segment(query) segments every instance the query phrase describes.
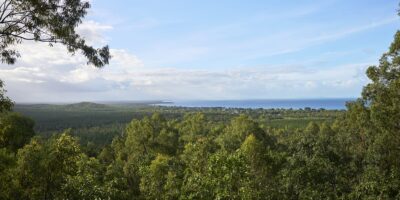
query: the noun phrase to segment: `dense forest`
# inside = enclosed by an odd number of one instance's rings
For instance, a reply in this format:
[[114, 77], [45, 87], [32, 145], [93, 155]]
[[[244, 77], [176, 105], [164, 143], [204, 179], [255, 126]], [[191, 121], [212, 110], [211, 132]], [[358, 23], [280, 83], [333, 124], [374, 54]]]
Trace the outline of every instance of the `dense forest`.
[[[304, 108], [300, 110], [266, 109], [188, 108], [165, 107], [142, 105], [138, 106], [85, 103], [68, 105], [18, 105], [14, 106], [7, 97], [0, 81], [0, 199], [291, 199], [400, 199], [400, 30], [389, 49], [381, 58], [378, 65], [369, 67], [366, 73], [371, 82], [364, 87], [360, 99], [348, 103], [346, 111]], [[77, 37], [67, 38], [68, 26], [59, 29], [51, 29], [66, 42], [70, 42], [72, 52], [80, 48], [85, 50], [90, 62], [100, 66], [108, 63], [108, 47], [98, 50], [100, 56]], [[70, 26], [74, 27], [80, 19], [70, 15]], [[1, 54], [12, 63], [14, 54]], [[66, 21], [59, 16], [55, 16], [54, 23]], [[47, 23], [39, 18], [35, 21], [39, 26]], [[85, 13], [77, 12], [80, 17]], [[84, 11], [86, 5], [80, 5]]]
[[212, 107], [208, 108], [159, 106], [147, 103], [143, 104], [131, 103], [122, 103], [104, 104], [85, 102], [82, 103], [53, 105], [47, 104], [18, 104], [14, 106], [14, 111], [29, 117], [35, 121], [34, 131], [39, 135], [46, 138], [70, 128], [70, 134], [79, 138], [80, 144], [99, 150], [112, 141], [114, 137], [124, 133], [126, 124], [133, 119], [141, 119], [146, 116], [149, 117], [154, 113], [158, 113], [168, 120], [182, 120], [185, 115], [192, 113], [202, 113], [206, 120], [226, 124], [230, 122], [233, 118], [243, 114], [249, 116], [263, 127], [279, 129], [288, 129], [305, 128], [309, 122], [314, 122], [320, 124], [324, 122], [331, 124], [338, 117], [344, 114], [344, 110], [336, 110], [314, 109], [308, 108], [296, 110], [290, 109], [255, 109], [233, 108], [220, 108]]

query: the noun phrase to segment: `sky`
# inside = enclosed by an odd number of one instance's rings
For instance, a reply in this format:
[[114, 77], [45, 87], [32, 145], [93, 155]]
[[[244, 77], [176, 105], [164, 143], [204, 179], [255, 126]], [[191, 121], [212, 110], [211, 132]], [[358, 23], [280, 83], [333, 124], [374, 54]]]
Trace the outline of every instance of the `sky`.
[[74, 55], [68, 54], [63, 46], [56, 45], [52, 48], [45, 44], [26, 42], [15, 47], [22, 55], [15, 65], [0, 64], [0, 77], [5, 83], [8, 96], [17, 102], [64, 102], [97, 101], [158, 100], [213, 100], [236, 99], [302, 99], [325, 98], [353, 98], [359, 96], [363, 86], [369, 82], [364, 72], [368, 66], [377, 64], [380, 57], [388, 48], [400, 24], [400, 19], [397, 15], [398, 0], [304, 0], [292, 1], [270, 0], [200, 0], [90, 0], [91, 7], [87, 16], [77, 30], [89, 43], [97, 47], [109, 44], [113, 58], [108, 66], [98, 69], [86, 64], [85, 58], [78, 53]]

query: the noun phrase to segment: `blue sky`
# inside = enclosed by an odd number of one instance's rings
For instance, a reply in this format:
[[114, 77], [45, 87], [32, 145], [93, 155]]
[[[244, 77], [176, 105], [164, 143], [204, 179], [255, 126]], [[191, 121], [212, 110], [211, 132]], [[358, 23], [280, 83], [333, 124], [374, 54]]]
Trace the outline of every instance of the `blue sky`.
[[[274, 1], [234, 1], [230, 0], [212, 1], [149, 1], [118, 1], [111, 4], [107, 1], [93, 1], [93, 19], [110, 24], [115, 28], [107, 34], [111, 39], [110, 44], [116, 48], [126, 48], [133, 52], [151, 67], [169, 67], [207, 69], [258, 66], [302, 63], [307, 60], [320, 60], [320, 62], [330, 62], [323, 65], [328, 67], [340, 64], [374, 61], [386, 49], [398, 27], [398, 20], [396, 14], [398, 1], [317, 1]], [[347, 53], [349, 57], [340, 55], [332, 57], [333, 53]], [[374, 24], [378, 27], [368, 28]]]
[[79, 56], [64, 55], [62, 46], [47, 50], [51, 56], [45, 56], [31, 50], [45, 47], [35, 44], [21, 45], [22, 61], [13, 66], [4, 66], [0, 78], [5, 80], [11, 97], [20, 102], [39, 101], [123, 100], [163, 99], [167, 100], [190, 99], [237, 99], [324, 98], [358, 97], [362, 88], [368, 81], [364, 74], [366, 67], [376, 64], [381, 54], [386, 51], [399, 25], [400, 19], [397, 15], [398, 1], [390, 0], [376, 0], [276, 1], [201, 0], [203, 1], [175, 0], [120, 0], [116, 1], [102, 0], [91, 0], [92, 8], [79, 31], [94, 45], [110, 44], [114, 57], [113, 62], [100, 71], [84, 65], [84, 60]]

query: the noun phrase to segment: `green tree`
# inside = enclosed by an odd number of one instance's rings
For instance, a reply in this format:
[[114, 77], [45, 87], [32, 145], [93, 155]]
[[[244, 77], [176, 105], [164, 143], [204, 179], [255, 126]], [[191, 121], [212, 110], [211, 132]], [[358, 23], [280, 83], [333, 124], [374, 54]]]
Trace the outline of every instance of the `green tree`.
[[[176, 179], [176, 175], [173, 170], [175, 164], [173, 158], [162, 154], [158, 154], [154, 160], [153, 160], [149, 166], [142, 168], [141, 172], [142, 176], [140, 184], [140, 190], [142, 194], [145, 199], [177, 199], [178, 192], [169, 192], [173, 189], [175, 190], [179, 188], [175, 188], [171, 187], [171, 184], [175, 182], [174, 179]], [[173, 186], [177, 185], [172, 185]]]
[[34, 122], [32, 119], [28, 118], [16, 113], [7, 113], [0, 117], [0, 148], [5, 147], [15, 152], [20, 148], [30, 141], [31, 137], [35, 136], [34, 127]]
[[400, 95], [399, 91], [400, 85], [400, 31], [397, 31], [388, 52], [383, 54], [381, 58], [378, 66], [372, 66], [368, 68], [367, 75], [372, 82], [363, 88], [362, 97], [355, 103], [349, 105], [349, 112], [354, 113], [355, 118], [346, 117], [347, 123], [364, 124], [368, 128], [366, 132], [364, 127], [359, 129], [359, 134], [355, 136], [361, 135], [361, 149], [364, 156], [362, 169], [363, 173], [360, 181], [354, 193], [354, 197], [361, 198], [386, 199], [396, 199], [400, 198], [400, 160], [398, 159], [400, 156], [400, 125], [399, 121], [400, 115]]
[[[109, 63], [111, 57], [108, 45], [97, 49], [87, 44], [84, 38], [76, 33], [76, 27], [80, 24], [87, 13], [87, 10], [90, 6], [89, 2], [80, 0], [70, 0], [66, 1], [60, 0], [3, 0], [0, 4], [0, 58], [1, 62], [9, 64], [14, 64], [20, 55], [18, 51], [11, 47], [24, 41], [31, 41], [47, 43], [51, 46], [55, 44], [61, 44], [67, 47], [67, 51], [73, 54], [79, 50], [87, 59], [88, 63], [97, 67], [101, 67]], [[13, 105], [11, 100], [5, 96], [5, 92], [3, 83], [0, 79], [0, 113], [6, 111], [10, 111]]]
[[13, 103], [9, 97], [5, 96], [6, 90], [4, 88], [4, 84], [2, 80], [0, 80], [0, 114], [7, 111], [11, 111], [13, 104]]
[[168, 125], [166, 120], [157, 113], [154, 113], [151, 118], [147, 117], [141, 120], [134, 120], [127, 126], [126, 131], [126, 138], [125, 145], [128, 151], [132, 156], [153, 155], [157, 153], [171, 154], [175, 148], [178, 137], [175, 131], [171, 129]]
[[211, 192], [211, 196], [206, 199], [242, 199], [249, 190], [245, 190], [243, 182], [247, 179], [245, 161], [241, 155], [236, 153], [232, 154], [224, 150], [221, 150], [210, 156], [207, 167], [207, 172], [205, 173], [202, 181], [204, 181], [207, 189]]
[[[174, 155], [175, 153], [178, 142], [178, 136], [177, 131], [174, 130], [160, 114], [156, 113], [150, 117], [146, 117], [141, 120], [133, 119], [128, 125], [126, 129], [126, 133], [123, 137], [115, 139], [111, 145], [114, 153], [114, 161], [109, 166], [107, 170], [107, 182], [109, 190], [121, 198], [139, 197], [140, 193], [140, 185], [141, 175], [140, 170], [150, 164], [157, 154]], [[126, 196], [122, 195], [125, 193]]]
[[76, 175], [78, 170], [78, 164], [77, 164], [81, 157], [81, 152], [77, 140], [66, 133], [64, 133], [58, 136], [55, 136], [46, 142], [36, 138], [31, 140], [31, 142], [18, 151], [18, 167], [17, 171], [19, 184], [23, 192], [21, 196], [24, 199], [66, 199], [63, 189], [68, 181], [68, 177]]
[[182, 186], [181, 191], [181, 199], [210, 199], [212, 195], [211, 190], [210, 184], [207, 180], [206, 175], [208, 171], [208, 161], [211, 155], [216, 152], [217, 146], [211, 138], [206, 138], [204, 137], [199, 139], [195, 142], [186, 144], [183, 152], [180, 157], [184, 165], [184, 174]]
[[194, 114], [185, 114], [183, 121], [179, 124], [180, 139], [185, 143], [190, 142], [194, 142], [200, 137], [202, 137], [208, 135], [209, 131], [207, 125], [204, 114], [200, 113], [196, 113]]
[[273, 145], [274, 142], [272, 137], [271, 137], [264, 132], [256, 122], [249, 117], [245, 115], [241, 115], [233, 119], [232, 119], [231, 123], [227, 126], [222, 134], [218, 136], [217, 141], [221, 146], [224, 149], [228, 151], [235, 151], [240, 147], [242, 143], [248, 136], [252, 134], [266, 145]]
[[86, 41], [76, 33], [76, 28], [82, 21], [85, 16], [90, 5], [87, 1], [75, 0], [62, 1], [60, 0], [3, 0], [0, 6], [0, 53], [1, 61], [10, 64], [15, 63], [16, 59], [19, 55], [18, 51], [9, 47], [15, 44], [30, 40], [33, 41], [49, 43], [51, 46], [57, 43], [65, 45], [70, 53], [74, 53], [80, 50], [88, 60], [88, 63], [92, 64], [97, 67], [100, 67], [108, 64], [110, 56], [108, 45], [98, 50], [86, 44]]
[[[130, 149], [125, 146], [126, 138], [125, 136], [120, 137], [116, 136], [112, 142], [111, 147], [111, 156], [108, 157], [112, 159], [109, 165], [107, 165], [104, 179], [105, 183], [105, 189], [112, 200], [113, 199], [130, 199], [135, 197], [139, 197], [140, 193], [139, 188], [140, 181], [139, 172], [140, 161], [140, 157], [136, 154], [130, 153]], [[101, 160], [104, 158], [100, 157], [99, 159]]]
[[333, 199], [344, 198], [352, 190], [346, 181], [347, 177], [352, 177], [349, 172], [348, 160], [346, 160], [346, 154], [341, 148], [336, 138], [336, 133], [328, 125], [324, 124], [320, 126], [314, 123], [310, 123], [304, 131], [300, 130], [292, 135], [288, 143], [288, 148], [287, 167], [282, 170], [282, 184], [286, 190], [285, 194], [287, 199]]
[[90, 158], [83, 154], [82, 154], [80, 158], [77, 162], [77, 170], [75, 175], [66, 177], [66, 183], [62, 187], [63, 195], [65, 199], [106, 199], [111, 196], [106, 192], [108, 192], [104, 186], [103, 182], [102, 171], [103, 169], [100, 163], [97, 159], [92, 157]]
[[18, 199], [20, 195], [18, 195], [21, 191], [19, 190], [18, 185], [15, 179], [15, 170], [17, 166], [15, 155], [15, 154], [9, 151], [5, 148], [0, 148], [0, 199]]
[[127, 174], [125, 168], [126, 164], [127, 163], [117, 158], [115, 161], [108, 165], [107, 170], [105, 174], [104, 181], [104, 187], [106, 192], [111, 199], [131, 199], [139, 196], [139, 181], [134, 179], [136, 179], [136, 176], [134, 176], [133, 179], [131, 174]]
[[278, 172], [278, 168], [279, 156], [275, 156], [277, 153], [269, 149], [260, 141], [253, 135], [249, 135], [242, 144], [238, 152], [236, 152], [241, 158], [243, 160], [245, 167], [244, 177], [241, 181], [241, 190], [240, 194], [242, 199], [279, 199], [279, 189], [278, 180], [275, 178]]
[[101, 151], [97, 158], [98, 158], [101, 163], [107, 165], [111, 164], [115, 158], [114, 155], [114, 153], [112, 149], [109, 145], [108, 145], [104, 147]]

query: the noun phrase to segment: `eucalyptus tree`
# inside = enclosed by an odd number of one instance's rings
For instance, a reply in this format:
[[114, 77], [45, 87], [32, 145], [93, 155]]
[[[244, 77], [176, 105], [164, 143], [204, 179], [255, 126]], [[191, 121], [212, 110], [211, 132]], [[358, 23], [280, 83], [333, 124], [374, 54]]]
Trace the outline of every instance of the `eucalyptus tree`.
[[88, 63], [92, 64], [97, 67], [101, 67], [108, 64], [110, 57], [109, 48], [106, 46], [97, 49], [87, 44], [85, 40], [76, 31], [76, 27], [80, 24], [87, 13], [87, 9], [90, 8], [89, 2], [80, 0], [70, 0], [66, 1], [60, 0], [3, 0], [0, 4], [0, 58], [3, 63], [14, 64], [19, 55], [18, 51], [12, 48], [13, 45], [27, 41], [32, 41], [48, 43], [51, 46], [57, 43], [65, 45], [70, 53], [81, 51], [88, 60]]
[[396, 199], [400, 198], [400, 160], [398, 159], [400, 155], [400, 91], [400, 32], [398, 30], [388, 51], [382, 55], [378, 65], [369, 67], [367, 71], [367, 76], [371, 81], [363, 90], [361, 99], [349, 107], [360, 109], [357, 111], [350, 108], [349, 112], [353, 112], [356, 117], [348, 123], [362, 123], [367, 125], [369, 131], [359, 132], [363, 139], [362, 142], [365, 157], [364, 160], [363, 174], [360, 183], [356, 189], [355, 196], [359, 198], [366, 198], [366, 197], [378, 199]]
[[4, 88], [4, 85], [2, 80], [0, 80], [0, 113], [2, 113], [6, 111], [10, 111], [13, 105], [13, 103], [10, 98], [5, 95], [6, 91]]
[[17, 113], [6, 113], [0, 117], [0, 148], [6, 148], [14, 152], [15, 152], [20, 148], [30, 141], [31, 137], [35, 136], [34, 126], [34, 122], [32, 119], [23, 116]]
[[[84, 38], [77, 33], [76, 29], [86, 15], [90, 5], [89, 1], [76, 0], [0, 0], [0, 59], [2, 63], [10, 64], [14, 64], [20, 55], [18, 51], [13, 47], [18, 44], [28, 41], [32, 41], [46, 43], [52, 46], [55, 44], [61, 44], [67, 47], [67, 51], [72, 54], [79, 52], [83, 54], [87, 59], [87, 63], [97, 67], [101, 67], [109, 63], [111, 57], [108, 45], [98, 48], [88, 45]], [[11, 110], [12, 106], [11, 100], [4, 95], [5, 92], [3, 83], [0, 79], [0, 112], [4, 111]]]

